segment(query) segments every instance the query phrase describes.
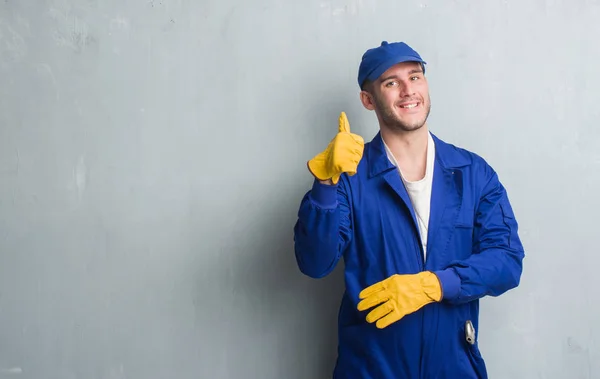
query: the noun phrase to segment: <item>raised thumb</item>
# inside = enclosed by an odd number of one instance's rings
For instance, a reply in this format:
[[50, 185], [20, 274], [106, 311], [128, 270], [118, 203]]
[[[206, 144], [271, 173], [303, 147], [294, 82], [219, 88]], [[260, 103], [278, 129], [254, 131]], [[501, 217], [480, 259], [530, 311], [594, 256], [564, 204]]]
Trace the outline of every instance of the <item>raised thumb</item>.
[[339, 117], [339, 127], [338, 132], [346, 132], [350, 133], [350, 127], [349, 122], [345, 113], [346, 112], [341, 112], [340, 116]]

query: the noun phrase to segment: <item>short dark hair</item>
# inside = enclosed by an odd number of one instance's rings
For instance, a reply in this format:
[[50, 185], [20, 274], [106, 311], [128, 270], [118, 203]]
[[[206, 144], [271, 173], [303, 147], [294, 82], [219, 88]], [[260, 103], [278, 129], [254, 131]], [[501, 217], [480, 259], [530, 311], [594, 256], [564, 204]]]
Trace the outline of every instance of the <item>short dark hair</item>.
[[373, 81], [366, 79], [363, 83], [361, 87], [361, 90], [371, 93], [372, 93], [372, 91]]

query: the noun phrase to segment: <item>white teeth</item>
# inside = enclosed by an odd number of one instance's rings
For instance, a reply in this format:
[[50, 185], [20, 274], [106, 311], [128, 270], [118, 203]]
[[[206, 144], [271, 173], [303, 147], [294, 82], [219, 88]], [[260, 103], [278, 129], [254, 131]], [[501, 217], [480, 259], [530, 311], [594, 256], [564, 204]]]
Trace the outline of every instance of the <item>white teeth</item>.
[[403, 108], [409, 108], [407, 109], [413, 108], [417, 106], [417, 104], [408, 104], [410, 105], [400, 106]]

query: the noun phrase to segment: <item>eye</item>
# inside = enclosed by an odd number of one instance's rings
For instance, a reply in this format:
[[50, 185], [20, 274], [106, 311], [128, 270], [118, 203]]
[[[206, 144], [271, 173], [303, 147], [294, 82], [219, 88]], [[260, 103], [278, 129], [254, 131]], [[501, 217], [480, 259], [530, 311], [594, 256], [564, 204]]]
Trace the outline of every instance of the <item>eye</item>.
[[411, 79], [413, 81], [417, 80], [420, 78], [417, 76], [412, 76]]
[[397, 84], [397, 82], [395, 81], [392, 81], [388, 82], [384, 85], [387, 87], [391, 87]]

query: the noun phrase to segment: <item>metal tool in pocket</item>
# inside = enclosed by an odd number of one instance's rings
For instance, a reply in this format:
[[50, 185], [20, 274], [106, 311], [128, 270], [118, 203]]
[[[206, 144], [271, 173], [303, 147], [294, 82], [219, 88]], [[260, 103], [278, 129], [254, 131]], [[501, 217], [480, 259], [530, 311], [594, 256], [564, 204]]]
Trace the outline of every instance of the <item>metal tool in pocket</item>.
[[474, 345], [476, 340], [476, 334], [475, 329], [471, 321], [472, 320], [467, 320], [465, 324], [465, 337], [468, 344]]

